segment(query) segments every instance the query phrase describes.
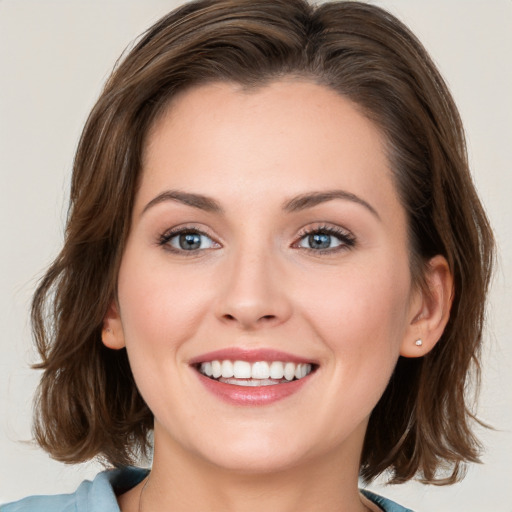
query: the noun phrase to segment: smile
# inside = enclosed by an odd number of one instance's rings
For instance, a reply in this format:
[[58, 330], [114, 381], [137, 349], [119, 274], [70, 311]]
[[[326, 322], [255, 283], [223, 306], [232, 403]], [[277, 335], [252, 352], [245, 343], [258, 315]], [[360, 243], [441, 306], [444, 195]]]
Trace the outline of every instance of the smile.
[[229, 347], [196, 356], [188, 362], [195, 372], [204, 388], [214, 396], [229, 404], [237, 406], [264, 406], [269, 405], [297, 394], [312, 381], [320, 366], [318, 361], [294, 354], [270, 348], [251, 349], [242, 347]]
[[214, 360], [212, 361], [203, 362], [197, 366], [200, 373], [214, 380], [227, 384], [250, 387], [263, 386], [269, 386], [287, 383], [295, 380], [299, 380], [310, 374], [313, 370], [312, 364], [306, 363], [283, 362], [279, 361], [258, 361], [252, 362], [240, 360]]

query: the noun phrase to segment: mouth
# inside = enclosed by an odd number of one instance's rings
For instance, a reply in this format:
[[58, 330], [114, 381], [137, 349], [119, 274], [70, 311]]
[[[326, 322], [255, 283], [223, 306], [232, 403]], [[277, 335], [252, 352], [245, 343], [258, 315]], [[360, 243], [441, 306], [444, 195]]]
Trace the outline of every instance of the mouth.
[[214, 396], [229, 404], [239, 406], [265, 406], [298, 394], [303, 388], [308, 387], [307, 383], [314, 381], [313, 377], [319, 367], [318, 362], [289, 353], [269, 348], [257, 348], [231, 347], [203, 354], [189, 361], [189, 364], [194, 370], [204, 388]]
[[303, 379], [312, 373], [316, 369], [316, 365], [311, 363], [297, 363], [289, 361], [256, 361], [252, 362], [244, 360], [214, 359], [215, 360], [199, 362], [195, 366], [196, 370], [204, 376], [215, 381], [230, 385], [249, 387], [273, 386], [282, 384], [286, 384]]

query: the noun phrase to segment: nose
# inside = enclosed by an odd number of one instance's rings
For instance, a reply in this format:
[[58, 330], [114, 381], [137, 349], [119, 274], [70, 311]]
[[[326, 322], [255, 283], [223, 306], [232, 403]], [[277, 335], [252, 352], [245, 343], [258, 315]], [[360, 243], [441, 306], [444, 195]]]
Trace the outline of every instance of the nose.
[[247, 331], [255, 330], [267, 327], [280, 325], [288, 320], [292, 313], [292, 306], [288, 296], [283, 269], [279, 267], [275, 256], [261, 251], [257, 253], [240, 253], [234, 258], [226, 262], [227, 270], [223, 275], [217, 302], [216, 315], [223, 323], [230, 324]]

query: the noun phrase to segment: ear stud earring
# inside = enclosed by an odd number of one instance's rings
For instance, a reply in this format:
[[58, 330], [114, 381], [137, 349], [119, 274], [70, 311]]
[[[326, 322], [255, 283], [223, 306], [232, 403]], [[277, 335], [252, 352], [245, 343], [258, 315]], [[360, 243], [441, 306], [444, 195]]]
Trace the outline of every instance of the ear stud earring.
[[415, 341], [415, 345], [418, 347], [420, 347], [424, 344], [423, 343], [422, 339], [418, 339]]

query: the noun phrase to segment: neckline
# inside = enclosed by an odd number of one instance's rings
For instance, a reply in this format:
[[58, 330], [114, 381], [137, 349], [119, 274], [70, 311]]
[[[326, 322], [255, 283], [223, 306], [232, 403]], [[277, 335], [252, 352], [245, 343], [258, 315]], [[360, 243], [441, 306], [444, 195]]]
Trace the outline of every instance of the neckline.
[[[131, 466], [112, 469], [99, 474], [105, 476], [109, 482], [115, 498], [127, 492], [144, 480], [150, 472], [150, 469], [142, 468]], [[366, 489], [360, 489], [360, 493], [383, 512], [392, 512], [395, 510], [392, 506], [397, 507], [398, 505], [386, 498]], [[413, 512], [408, 509], [400, 507], [400, 512]]]

